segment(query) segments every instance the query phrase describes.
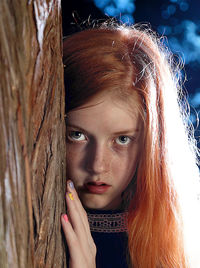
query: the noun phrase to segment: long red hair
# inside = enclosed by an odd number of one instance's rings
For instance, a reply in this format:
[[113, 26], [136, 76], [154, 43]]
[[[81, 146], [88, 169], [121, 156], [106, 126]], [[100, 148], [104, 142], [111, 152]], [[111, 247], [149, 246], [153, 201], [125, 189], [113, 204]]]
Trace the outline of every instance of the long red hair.
[[[130, 266], [140, 268], [179, 268], [193, 267], [188, 257], [190, 253], [185, 245], [187, 238], [184, 233], [187, 226], [184, 222], [188, 214], [184, 212], [189, 200], [195, 196], [194, 190], [188, 191], [198, 178], [198, 171], [195, 160], [195, 146], [192, 135], [188, 136], [187, 126], [180, 100], [181, 89], [178, 77], [178, 70], [175, 65], [170, 54], [161, 43], [159, 38], [148, 29], [136, 26], [132, 27], [118, 26], [109, 26], [104, 24], [100, 27], [83, 31], [66, 38], [64, 42], [64, 54], [66, 97], [66, 112], [81, 105], [101, 90], [111, 91], [125, 101], [131, 103], [132, 92], [136, 92], [140, 100], [139, 110], [144, 124], [144, 146], [137, 170], [133, 199], [129, 203], [128, 231]], [[186, 204], [184, 196], [186, 188], [188, 199]]]

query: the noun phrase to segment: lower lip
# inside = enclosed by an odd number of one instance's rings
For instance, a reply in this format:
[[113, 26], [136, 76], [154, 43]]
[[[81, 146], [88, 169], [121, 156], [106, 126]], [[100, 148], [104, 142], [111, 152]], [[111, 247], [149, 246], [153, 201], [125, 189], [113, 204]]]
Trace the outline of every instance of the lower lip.
[[91, 193], [98, 194], [102, 194], [106, 192], [110, 187], [110, 185], [100, 185], [86, 184], [85, 186], [87, 190]]

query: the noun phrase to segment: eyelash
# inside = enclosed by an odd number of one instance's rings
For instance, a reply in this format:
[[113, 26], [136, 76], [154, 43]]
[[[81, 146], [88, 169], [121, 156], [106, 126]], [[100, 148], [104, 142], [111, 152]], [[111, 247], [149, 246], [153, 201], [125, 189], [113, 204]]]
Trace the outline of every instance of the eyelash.
[[[126, 135], [122, 135], [118, 136], [115, 140], [116, 144], [120, 145], [121, 146], [128, 146], [126, 145], [130, 144], [131, 140], [132, 142], [134, 138], [132, 137], [130, 137]], [[85, 136], [82, 132], [78, 131], [70, 131], [68, 135], [67, 136], [69, 140], [77, 142], [76, 141], [77, 141], [79, 142], [80, 140], [80, 142], [86, 140], [87, 140], [87, 138], [79, 140], [77, 139], [75, 139], [71, 136], [73, 136], [73, 134], [77, 133], [82, 135]], [[128, 139], [128, 143], [118, 143], [117, 140], [118, 139], [121, 137], [129, 138]]]

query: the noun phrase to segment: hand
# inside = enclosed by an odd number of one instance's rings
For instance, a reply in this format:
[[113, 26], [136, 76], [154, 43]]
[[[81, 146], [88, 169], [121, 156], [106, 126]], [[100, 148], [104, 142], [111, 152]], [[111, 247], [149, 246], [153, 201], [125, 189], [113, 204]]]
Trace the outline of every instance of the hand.
[[68, 180], [67, 185], [67, 191], [66, 196], [67, 210], [68, 208], [67, 215], [63, 214], [61, 217], [61, 222], [62, 226], [68, 246], [70, 255], [69, 266], [71, 268], [96, 268], [95, 257], [96, 259], [96, 247], [91, 234], [87, 216], [87, 214], [82, 205], [75, 189], [72, 182]]

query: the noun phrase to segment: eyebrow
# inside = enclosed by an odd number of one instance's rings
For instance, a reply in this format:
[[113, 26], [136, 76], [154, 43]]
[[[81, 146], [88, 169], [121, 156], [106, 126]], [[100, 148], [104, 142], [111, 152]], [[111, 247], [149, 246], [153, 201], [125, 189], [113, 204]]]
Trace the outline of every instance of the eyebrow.
[[[118, 131], [113, 133], [114, 135], [125, 134], [135, 133], [139, 132], [140, 129], [125, 129], [127, 130]], [[73, 124], [67, 124], [67, 127], [72, 127], [77, 129], [83, 132], [85, 132], [89, 134], [89, 133], [88, 131], [84, 129], [79, 126], [77, 126]]]

